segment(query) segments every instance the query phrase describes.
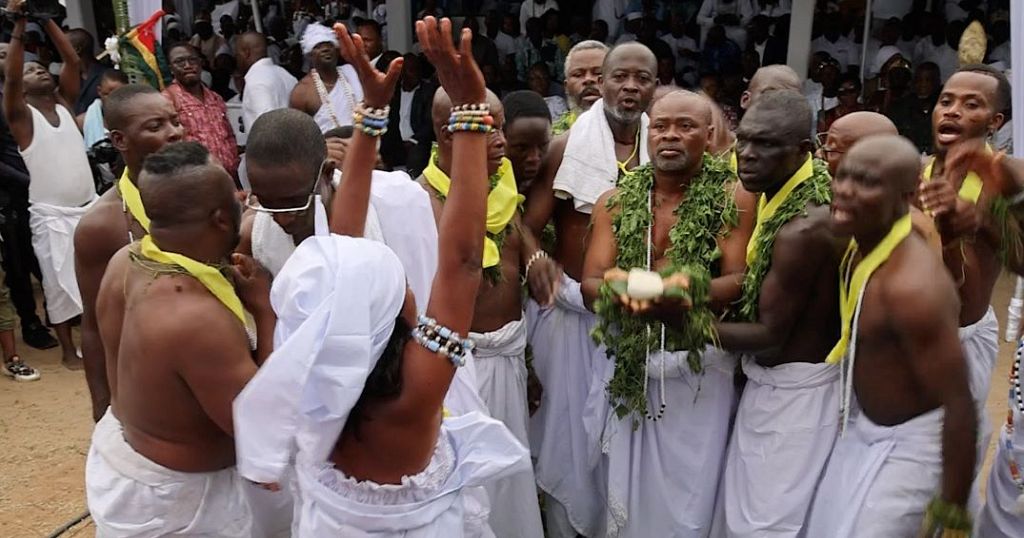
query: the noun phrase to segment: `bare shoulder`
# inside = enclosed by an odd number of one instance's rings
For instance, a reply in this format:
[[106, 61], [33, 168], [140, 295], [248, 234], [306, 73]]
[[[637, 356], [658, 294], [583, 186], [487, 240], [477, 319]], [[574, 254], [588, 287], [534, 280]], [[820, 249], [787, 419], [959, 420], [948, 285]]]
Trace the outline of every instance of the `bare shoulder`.
[[560, 162], [564, 154], [571, 131], [569, 130], [553, 137], [549, 146], [549, 154], [552, 159], [556, 159]]
[[959, 300], [955, 284], [941, 259], [934, 254], [923, 238], [916, 234], [909, 234], [891, 255], [889, 261], [880, 267], [872, 281], [879, 285], [878, 290], [886, 311], [897, 319], [912, 322], [916, 325], [922, 317], [930, 321], [941, 317], [945, 314], [951, 314], [955, 320], [959, 307]]
[[112, 195], [113, 189], [106, 193], [83, 215], [75, 229], [74, 236], [77, 257], [81, 259], [107, 259], [127, 242], [127, 231], [125, 217], [121, 207], [120, 200], [116, 195]]
[[793, 218], [781, 227], [776, 237], [776, 241], [795, 241], [805, 244], [826, 246], [830, 248], [834, 241], [834, 236], [832, 232], [830, 211], [828, 207], [809, 204], [806, 212]]
[[617, 188], [612, 188], [600, 195], [594, 204], [593, 208], [594, 215], [598, 214], [599, 212], [609, 214], [617, 212], [617, 208], [612, 203], [619, 192]]
[[[245, 334], [237, 317], [206, 289], [200, 282], [188, 275], [166, 275], [154, 279], [146, 286], [143, 305], [136, 303], [136, 310], [140, 316], [150, 309], [160, 312], [173, 312], [174, 316], [161, 316], [158, 322], [154, 321], [149, 336], [154, 345], [164, 344], [173, 349], [190, 350], [207, 354], [214, 350], [234, 345], [231, 335], [244, 339]], [[144, 303], [150, 308], [143, 308]]]

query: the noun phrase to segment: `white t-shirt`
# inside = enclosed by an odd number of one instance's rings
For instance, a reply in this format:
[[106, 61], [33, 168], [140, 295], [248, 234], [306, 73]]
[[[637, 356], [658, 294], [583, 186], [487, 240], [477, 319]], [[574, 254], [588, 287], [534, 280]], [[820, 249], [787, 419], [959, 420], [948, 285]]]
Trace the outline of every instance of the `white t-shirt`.
[[521, 5], [519, 14], [521, 35], [526, 35], [526, 21], [531, 18], [540, 18], [548, 11], [553, 9], [560, 10], [557, 0], [546, 0], [541, 3], [536, 0], [525, 0]]
[[414, 132], [411, 126], [411, 106], [415, 91], [409, 91], [401, 90], [399, 115], [400, 117], [399, 125], [402, 141], [405, 142], [410, 141], [415, 142], [414, 136]]
[[252, 65], [245, 76], [245, 86], [242, 99], [243, 111], [243, 122], [246, 132], [250, 130], [252, 125], [259, 116], [269, 111], [288, 107], [291, 93], [297, 83], [296, 79], [282, 67], [276, 66], [270, 58], [262, 58]]
[[846, 71], [849, 65], [859, 65], [860, 61], [860, 52], [857, 44], [845, 36], [841, 36], [833, 43], [823, 36], [813, 40], [811, 50], [814, 52], [822, 51], [826, 52], [839, 62], [842, 71]]
[[697, 67], [698, 63], [695, 60], [683, 57], [681, 52], [684, 50], [699, 51], [698, 45], [694, 39], [688, 36], [684, 35], [676, 37], [669, 33], [660, 37], [661, 40], [669, 45], [675, 57], [677, 71], [680, 71], [686, 67]]

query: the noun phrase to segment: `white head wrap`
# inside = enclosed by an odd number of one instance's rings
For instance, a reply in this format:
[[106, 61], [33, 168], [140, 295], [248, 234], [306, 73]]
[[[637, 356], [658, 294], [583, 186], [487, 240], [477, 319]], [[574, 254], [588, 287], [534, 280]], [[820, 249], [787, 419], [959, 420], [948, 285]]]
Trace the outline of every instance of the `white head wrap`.
[[319, 23], [312, 23], [307, 25], [302, 35], [301, 42], [301, 46], [303, 54], [309, 54], [317, 44], [328, 42], [332, 43], [336, 48], [339, 44], [337, 38], [333, 30]]
[[891, 58], [898, 54], [902, 54], [900, 48], [890, 45], [880, 47], [876, 55], [873, 67], [874, 74], [880, 74], [882, 69]]
[[363, 391], [367, 377], [377, 363], [390, 337], [405, 298], [406, 281], [401, 262], [387, 246], [370, 240], [333, 235], [309, 237], [299, 246], [274, 280], [270, 301], [278, 317], [272, 354], [234, 401], [234, 430], [239, 474], [250, 480], [264, 483], [277, 482], [289, 464], [297, 442], [303, 456], [320, 463], [327, 460], [351, 412]]

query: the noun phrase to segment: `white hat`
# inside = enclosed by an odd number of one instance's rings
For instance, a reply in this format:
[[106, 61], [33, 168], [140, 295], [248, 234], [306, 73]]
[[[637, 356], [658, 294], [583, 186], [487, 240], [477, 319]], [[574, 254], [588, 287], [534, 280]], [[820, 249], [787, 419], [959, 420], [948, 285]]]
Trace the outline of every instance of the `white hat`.
[[318, 45], [325, 42], [332, 43], [336, 48], [339, 44], [336, 35], [332, 29], [318, 23], [312, 23], [306, 26], [301, 39], [301, 46], [303, 54], [308, 54]]
[[629, 12], [626, 16], [626, 20], [629, 21], [638, 20], [642, 18], [642, 13], [637, 11]]

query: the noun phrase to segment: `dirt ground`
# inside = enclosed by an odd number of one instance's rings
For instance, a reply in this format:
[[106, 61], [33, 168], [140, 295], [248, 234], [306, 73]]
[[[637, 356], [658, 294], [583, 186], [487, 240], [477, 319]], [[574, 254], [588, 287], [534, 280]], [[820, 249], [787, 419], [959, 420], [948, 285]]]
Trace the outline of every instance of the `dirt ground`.
[[[0, 538], [34, 538], [46, 536], [85, 511], [84, 468], [92, 426], [88, 394], [83, 372], [67, 370], [61, 366], [59, 350], [37, 351], [21, 343], [19, 330], [19, 352], [28, 363], [40, 369], [43, 379], [30, 383], [17, 383], [0, 376], [0, 438]], [[995, 441], [1006, 412], [1006, 381], [1012, 358], [1013, 344], [1001, 343], [1000, 354], [988, 400], [987, 410], [996, 431], [989, 449], [984, 473], [987, 477]], [[1005, 326], [1006, 308], [1013, 289], [1013, 280], [1005, 275], [997, 286], [994, 303], [1001, 326]], [[61, 536], [94, 536], [94, 528], [88, 519]]]

